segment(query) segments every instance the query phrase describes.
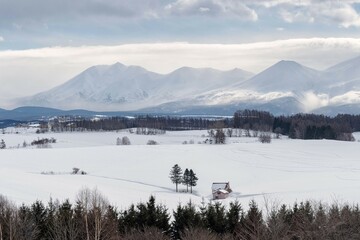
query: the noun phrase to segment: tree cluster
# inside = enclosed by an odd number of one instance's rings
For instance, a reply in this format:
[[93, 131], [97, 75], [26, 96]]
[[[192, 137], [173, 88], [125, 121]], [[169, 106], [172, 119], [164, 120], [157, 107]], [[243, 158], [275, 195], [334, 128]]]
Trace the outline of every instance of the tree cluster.
[[170, 172], [169, 178], [171, 179], [172, 183], [174, 183], [176, 186], [176, 192], [178, 192], [178, 185], [181, 184], [185, 185], [187, 187], [186, 192], [188, 192], [190, 186], [190, 191], [192, 194], [192, 187], [196, 186], [197, 184], [198, 178], [193, 170], [191, 169], [186, 168], [184, 172], [182, 171], [181, 167], [177, 164], [175, 164], [172, 168]]
[[131, 143], [130, 139], [126, 136], [125, 136], [121, 138], [119, 136], [116, 141], [116, 145], [131, 145]]
[[141, 127], [137, 127], [135, 133], [138, 135], [161, 135], [166, 133], [166, 130], [162, 129], [149, 128]]

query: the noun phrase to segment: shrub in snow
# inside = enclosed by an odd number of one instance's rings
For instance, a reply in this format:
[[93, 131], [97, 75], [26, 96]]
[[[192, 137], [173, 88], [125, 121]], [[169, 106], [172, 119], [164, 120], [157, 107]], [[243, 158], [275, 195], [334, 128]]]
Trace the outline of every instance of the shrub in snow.
[[85, 171], [81, 170], [78, 168], [74, 167], [72, 172], [70, 173], [75, 175], [79, 174], [82, 175], [86, 175], [87, 173]]
[[183, 144], [187, 144], [188, 142], [186, 140], [181, 143]]
[[54, 138], [45, 138], [39, 139], [38, 137], [38, 139], [31, 142], [31, 145], [44, 145], [52, 143], [56, 143], [56, 139]]
[[125, 135], [122, 139], [122, 145], [131, 145], [130, 139], [126, 136]]
[[147, 145], [157, 145], [158, 143], [154, 140], [148, 140]]
[[267, 133], [261, 133], [259, 137], [260, 138], [258, 138], [261, 143], [271, 143], [271, 135]]

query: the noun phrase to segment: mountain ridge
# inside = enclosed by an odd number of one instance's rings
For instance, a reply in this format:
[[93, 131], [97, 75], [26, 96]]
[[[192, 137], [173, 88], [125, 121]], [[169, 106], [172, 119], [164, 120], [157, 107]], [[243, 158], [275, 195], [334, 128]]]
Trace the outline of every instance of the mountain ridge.
[[260, 107], [279, 112], [280, 108], [284, 109], [283, 113], [288, 114], [299, 112], [313, 112], [317, 109], [338, 109], [340, 105], [356, 104], [360, 103], [360, 56], [336, 64], [322, 71], [316, 70], [291, 60], [281, 60], [257, 74], [253, 74], [244, 70], [236, 68], [226, 71], [217, 70], [212, 68], [201, 68], [183, 67], [166, 74], [159, 74], [138, 66], [127, 66], [118, 62], [112, 65], [101, 65], [90, 67], [63, 84], [44, 92], [22, 99], [18, 105], [29, 105], [70, 109], [75, 108], [105, 111], [139, 111], [143, 110], [157, 112], [166, 109], [170, 114], [197, 108], [216, 108], [216, 106], [244, 106], [256, 108]]

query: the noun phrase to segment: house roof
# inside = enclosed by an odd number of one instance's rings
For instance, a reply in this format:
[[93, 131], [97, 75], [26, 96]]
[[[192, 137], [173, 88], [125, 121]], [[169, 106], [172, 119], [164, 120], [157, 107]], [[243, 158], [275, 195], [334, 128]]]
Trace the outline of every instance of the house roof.
[[229, 194], [229, 192], [223, 189], [220, 189], [216, 191], [224, 194]]
[[226, 189], [226, 188], [228, 184], [228, 182], [215, 182], [217, 183], [213, 183], [212, 186], [212, 190], [214, 191], [220, 189]]

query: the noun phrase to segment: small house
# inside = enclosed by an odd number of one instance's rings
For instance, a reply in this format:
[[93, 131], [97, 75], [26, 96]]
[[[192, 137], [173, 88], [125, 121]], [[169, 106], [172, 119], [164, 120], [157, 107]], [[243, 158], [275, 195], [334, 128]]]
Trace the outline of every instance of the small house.
[[212, 189], [213, 199], [223, 199], [227, 198], [232, 191], [230, 187], [229, 182], [214, 182], [212, 185]]

